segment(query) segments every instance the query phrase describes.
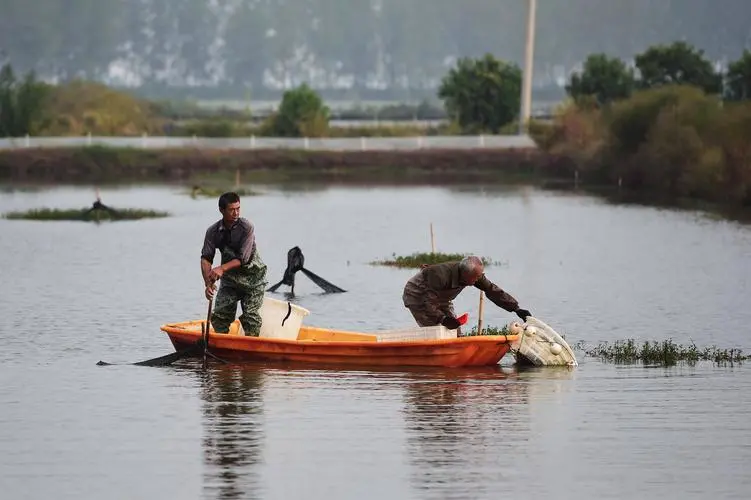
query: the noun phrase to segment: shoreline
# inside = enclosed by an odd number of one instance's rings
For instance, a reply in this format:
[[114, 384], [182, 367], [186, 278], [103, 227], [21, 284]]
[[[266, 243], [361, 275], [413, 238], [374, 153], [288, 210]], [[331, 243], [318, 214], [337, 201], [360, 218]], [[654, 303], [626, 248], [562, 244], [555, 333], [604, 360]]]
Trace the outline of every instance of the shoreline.
[[572, 166], [534, 148], [435, 149], [368, 151], [331, 151], [280, 149], [207, 149], [193, 148], [147, 149], [85, 146], [64, 148], [29, 148], [0, 151], [0, 181], [25, 183], [70, 182], [189, 181], [193, 179], [241, 175], [244, 182], [269, 178], [281, 180], [289, 179], [334, 179], [358, 181], [474, 181], [495, 181], [507, 176], [560, 179], [574, 177]]
[[675, 199], [648, 192], [620, 189], [614, 185], [575, 181], [577, 167], [568, 159], [550, 154], [536, 148], [435, 149], [368, 151], [335, 151], [276, 149], [200, 149], [184, 148], [162, 149], [117, 148], [98, 146], [60, 148], [29, 148], [0, 151], [0, 183], [4, 188], [17, 186], [30, 188], [69, 185], [174, 184], [208, 187], [234, 186], [239, 177], [241, 187], [250, 187], [254, 184], [275, 184], [291, 187], [298, 183], [308, 185], [390, 186], [451, 186], [472, 185], [480, 187], [531, 185], [545, 190], [593, 196], [610, 203], [682, 210], [697, 210], [742, 223], [751, 223], [751, 210], [695, 199]]

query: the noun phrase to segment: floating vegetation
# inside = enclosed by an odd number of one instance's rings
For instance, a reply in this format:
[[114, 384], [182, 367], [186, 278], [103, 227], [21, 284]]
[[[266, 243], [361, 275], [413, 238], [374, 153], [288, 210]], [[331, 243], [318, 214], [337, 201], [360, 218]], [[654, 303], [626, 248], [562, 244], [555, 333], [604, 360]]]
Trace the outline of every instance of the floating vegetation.
[[[416, 253], [406, 256], [396, 256], [396, 254], [392, 254], [392, 258], [371, 262], [370, 265], [378, 265], [402, 268], [418, 268], [424, 265], [430, 265], [457, 261], [461, 260], [469, 254], [454, 253], [448, 254], [436, 252], [427, 252], [423, 253]], [[495, 262], [485, 257], [480, 257], [485, 266], [501, 264], [499, 262]]]
[[2, 185], [0, 188], [0, 192], [8, 194], [21, 193], [33, 193], [40, 192], [44, 190], [44, 188], [40, 186], [22, 186], [6, 185]]
[[234, 183], [232, 188], [228, 188], [226, 182], [215, 179], [213, 181], [207, 181], [208, 186], [198, 183], [193, 185], [191, 192], [191, 197], [196, 198], [200, 196], [205, 197], [213, 197], [217, 198], [227, 192], [233, 192], [242, 197], [245, 196], [256, 196], [261, 194], [261, 193], [241, 187], [241, 173], [239, 167], [235, 171], [235, 176]]
[[240, 196], [257, 196], [262, 194], [259, 192], [244, 188], [232, 188], [232, 189], [213, 187], [205, 187], [196, 185], [191, 188], [190, 196], [194, 198], [201, 197], [213, 197], [217, 198], [226, 192], [234, 192]]
[[477, 326], [474, 326], [470, 331], [466, 332], [462, 332], [462, 336], [472, 336], [489, 335], [487, 336], [496, 335], [500, 335], [504, 336], [509, 335], [513, 335], [509, 329], [505, 324], [503, 327], [499, 328], [490, 326], [484, 327], [480, 333], [478, 333]]
[[714, 346], [700, 349], [693, 343], [689, 346], [685, 346], [675, 343], [671, 340], [657, 341], [646, 341], [639, 346], [632, 338], [624, 341], [617, 341], [611, 344], [603, 343], [593, 348], [584, 350], [587, 355], [618, 364], [630, 364], [641, 363], [645, 365], [652, 365], [673, 366], [680, 362], [691, 364], [701, 361], [710, 361], [718, 364], [739, 363], [749, 360], [751, 356], [743, 354], [741, 349], [721, 349]]
[[88, 208], [80, 209], [56, 209], [42, 208], [21, 212], [13, 212], [7, 213], [4, 217], [7, 219], [49, 221], [82, 221], [95, 222], [108, 221], [137, 220], [149, 218], [159, 218], [169, 216], [170, 213], [151, 210], [135, 209], [123, 209], [93, 210]]

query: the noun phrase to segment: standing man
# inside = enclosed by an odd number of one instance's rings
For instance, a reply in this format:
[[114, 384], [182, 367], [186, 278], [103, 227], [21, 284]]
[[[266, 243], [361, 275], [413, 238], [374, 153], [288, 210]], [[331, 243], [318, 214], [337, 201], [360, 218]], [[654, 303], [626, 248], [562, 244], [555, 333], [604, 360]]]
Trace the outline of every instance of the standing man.
[[[201, 255], [201, 270], [205, 285], [205, 295], [208, 300], [212, 300], [216, 291], [216, 280], [222, 280], [217, 294], [211, 321], [215, 331], [219, 333], [229, 333], [229, 326], [235, 319], [238, 300], [242, 309], [240, 320], [246, 336], [259, 336], [261, 325], [260, 309], [262, 304], [267, 283], [266, 278], [267, 266], [263, 263], [257, 249], [253, 224], [249, 220], [240, 217], [240, 199], [237, 193], [229, 192], [219, 196], [218, 205], [223, 218], [210, 226], [206, 233]], [[212, 268], [214, 258], [217, 248], [221, 254], [221, 265]]]
[[527, 310], [519, 308], [517, 300], [489, 280], [484, 274], [484, 265], [477, 256], [469, 256], [459, 261], [425, 266], [405, 284], [403, 295], [403, 304], [409, 309], [419, 326], [424, 327], [442, 325], [451, 330], [459, 328], [460, 322], [455, 315], [452, 302], [466, 286], [473, 286], [485, 292], [489, 300], [509, 312], [515, 312], [524, 322], [531, 313]]

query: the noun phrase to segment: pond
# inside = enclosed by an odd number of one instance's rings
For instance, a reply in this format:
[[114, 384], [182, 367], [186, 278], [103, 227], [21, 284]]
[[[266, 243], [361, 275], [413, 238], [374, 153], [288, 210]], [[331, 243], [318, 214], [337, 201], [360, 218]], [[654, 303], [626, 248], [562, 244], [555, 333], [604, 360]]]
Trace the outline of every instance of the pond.
[[[206, 317], [198, 257], [206, 227], [219, 218], [215, 199], [189, 197], [184, 188], [165, 186], [102, 188], [102, 202], [114, 207], [166, 210], [171, 218], [100, 223], [0, 220], [3, 290], [0, 305], [0, 445], [0, 485], [6, 498], [373, 498], [470, 499], [508, 497], [617, 498], [746, 498], [751, 484], [751, 429], [746, 416], [750, 410], [751, 370], [747, 365], [719, 366], [710, 363], [662, 368], [608, 364], [577, 351], [578, 368], [519, 370], [508, 355], [498, 367], [486, 369], [337, 370], [267, 364], [209, 367], [190, 361], [166, 368], [96, 365], [97, 361], [132, 362], [172, 352], [160, 324]], [[255, 223], [260, 253], [269, 267], [269, 284], [281, 280], [289, 248], [300, 246], [308, 268], [348, 292], [328, 296], [298, 273], [295, 301], [312, 311], [307, 324], [364, 331], [411, 326], [412, 318], [401, 302], [402, 287], [415, 270], [372, 266], [371, 260], [429, 250], [431, 222], [438, 252], [475, 253], [498, 262], [486, 268], [486, 275], [573, 343], [589, 345], [631, 338], [751, 350], [748, 337], [751, 320], [751, 227], [694, 212], [610, 204], [596, 198], [527, 188], [343, 187], [282, 188], [264, 185], [262, 195], [242, 199], [242, 213]], [[94, 188], [62, 187], [49, 190], [0, 192], [0, 213], [38, 208], [78, 208], [94, 201]], [[455, 308], [477, 322], [478, 291], [469, 288], [458, 297]], [[486, 301], [484, 323], [501, 326], [517, 318]]]

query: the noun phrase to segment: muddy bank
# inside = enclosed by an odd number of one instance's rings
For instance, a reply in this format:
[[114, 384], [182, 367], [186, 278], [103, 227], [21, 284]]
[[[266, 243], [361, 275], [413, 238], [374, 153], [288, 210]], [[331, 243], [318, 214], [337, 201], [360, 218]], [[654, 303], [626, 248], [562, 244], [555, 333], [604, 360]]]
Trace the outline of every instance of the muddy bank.
[[0, 180], [7, 182], [111, 182], [140, 180], [145, 181], [186, 181], [211, 175], [234, 175], [239, 170], [245, 182], [270, 176], [282, 179], [286, 177], [315, 179], [319, 178], [385, 181], [417, 180], [446, 182], [479, 179], [490, 181], [508, 176], [572, 179], [573, 171], [571, 166], [557, 161], [554, 157], [535, 149], [420, 150], [416, 151], [355, 151], [241, 150], [170, 149], [156, 150], [98, 147], [76, 148], [43, 148], [0, 151]]

